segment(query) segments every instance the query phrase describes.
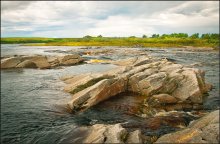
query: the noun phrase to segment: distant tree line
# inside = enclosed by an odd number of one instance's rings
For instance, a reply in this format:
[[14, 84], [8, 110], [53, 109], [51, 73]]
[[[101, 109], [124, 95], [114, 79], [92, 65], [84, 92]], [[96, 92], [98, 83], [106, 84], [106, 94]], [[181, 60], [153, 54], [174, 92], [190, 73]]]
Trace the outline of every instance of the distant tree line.
[[[142, 37], [142, 38], [163, 38], [161, 39], [170, 38], [185, 38], [200, 39], [198, 38], [205, 39], [219, 39], [219, 37], [220, 39], [219, 34], [215, 33], [211, 33], [201, 34], [201, 37], [199, 33], [195, 33], [189, 36], [187, 33], [172, 33], [170, 34], [161, 34], [163, 35], [157, 34], [153, 34], [149, 37], [148, 36], [144, 34]], [[87, 35], [82, 38], [86, 39], [95, 38], [95, 35], [94, 37], [89, 35]], [[102, 35], [98, 35], [97, 38], [103, 38], [103, 36]], [[136, 38], [135, 36], [131, 36], [128, 38]]]
[[[190, 36], [186, 33], [172, 33], [170, 34], [165, 34], [161, 35], [157, 34], [152, 34], [151, 38], [191, 38], [195, 39], [199, 38], [204, 39], [219, 39], [219, 37], [220, 39], [219, 34], [215, 33], [211, 33], [201, 34], [201, 37], [199, 33], [195, 33]], [[143, 35], [142, 38], [149, 38], [145, 35]]]

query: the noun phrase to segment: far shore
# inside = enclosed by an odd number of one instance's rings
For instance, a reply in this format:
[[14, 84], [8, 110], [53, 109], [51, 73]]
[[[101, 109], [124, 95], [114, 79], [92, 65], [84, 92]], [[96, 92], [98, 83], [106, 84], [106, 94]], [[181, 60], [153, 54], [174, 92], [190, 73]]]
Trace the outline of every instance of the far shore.
[[72, 38], [50, 38], [22, 37], [17, 37], [13, 38], [11, 37], [9, 38], [1, 38], [1, 44], [21, 44], [27, 46], [89, 46], [87, 47], [95, 46], [100, 47], [107, 46], [111, 46], [137, 48], [183, 48], [187, 49], [211, 51], [214, 50], [219, 50], [219, 38], [216, 37], [212, 38], [195, 38], [189, 37], [185, 38], [185, 37], [181, 38], [171, 37], [165, 38], [161, 37], [155, 38], [149, 37], [151, 38], [129, 37], [124, 37], [122, 38], [118, 37], [114, 38], [108, 37], [94, 37]]

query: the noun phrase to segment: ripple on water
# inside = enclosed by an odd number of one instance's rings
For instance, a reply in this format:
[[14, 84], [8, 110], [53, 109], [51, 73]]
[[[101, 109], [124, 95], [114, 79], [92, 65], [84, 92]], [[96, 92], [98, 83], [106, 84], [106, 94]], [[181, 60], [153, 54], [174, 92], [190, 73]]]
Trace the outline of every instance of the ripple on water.
[[[86, 64], [69, 67], [65, 67], [62, 69], [38, 70], [34, 69], [28, 69], [6, 70], [1, 71], [1, 135], [2, 143], [56, 143], [77, 126], [84, 125], [92, 125], [98, 123], [114, 124], [115, 123], [123, 123], [125, 127], [134, 126], [143, 128], [143, 132], [149, 135], [161, 134], [176, 130], [179, 127], [172, 127], [165, 124], [169, 119], [163, 121], [160, 119], [149, 119], [147, 120], [141, 119], [127, 113], [126, 107], [122, 107], [121, 111], [119, 111], [117, 105], [119, 101], [112, 99], [104, 104], [110, 103], [106, 110], [105, 105], [101, 104], [82, 113], [77, 115], [72, 115], [66, 112], [65, 103], [71, 99], [70, 95], [62, 91], [64, 83], [59, 80], [61, 76], [90, 72], [104, 71], [115, 67], [114, 65], [94, 64]], [[187, 65], [198, 62], [203, 64], [197, 67], [206, 71], [206, 80], [214, 85], [214, 89], [210, 92], [205, 102], [206, 109], [216, 109], [219, 104], [219, 61], [219, 56], [217, 53], [199, 52], [184, 52], [168, 50], [152, 49], [151, 51], [147, 51], [148, 54], [159, 57], [166, 57], [171, 60], [178, 63]], [[30, 53], [45, 54], [44, 50], [56, 50], [61, 49], [68, 50], [72, 47], [33, 47], [29, 49], [26, 47], [21, 46], [19, 50], [18, 45], [14, 45], [12, 46], [7, 46], [2, 48], [2, 52], [4, 55], [13, 54], [21, 54]], [[152, 125], [155, 126], [160, 122], [162, 123], [161, 127], [155, 131], [149, 128], [152, 121], [159, 122]], [[183, 120], [187, 123], [191, 116], [183, 116]], [[112, 55], [108, 58], [116, 59], [120, 57]]]

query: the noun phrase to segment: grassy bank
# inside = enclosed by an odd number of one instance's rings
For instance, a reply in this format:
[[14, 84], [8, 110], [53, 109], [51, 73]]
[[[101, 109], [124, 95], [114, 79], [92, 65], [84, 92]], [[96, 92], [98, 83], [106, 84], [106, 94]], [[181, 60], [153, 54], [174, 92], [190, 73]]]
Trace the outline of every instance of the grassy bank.
[[166, 38], [162, 37], [152, 38], [139, 38], [135, 37], [123, 38], [119, 38], [99, 37], [86, 37], [82, 38], [1, 38], [1, 44], [25, 44], [31, 46], [83, 46], [118, 46], [139, 47], [181, 47], [185, 46], [202, 47], [207, 47], [218, 48], [219, 46], [219, 39], [215, 39], [211, 38], [208, 39], [204, 38], [189, 38], [191, 37], [185, 38], [178, 38], [170, 37]]

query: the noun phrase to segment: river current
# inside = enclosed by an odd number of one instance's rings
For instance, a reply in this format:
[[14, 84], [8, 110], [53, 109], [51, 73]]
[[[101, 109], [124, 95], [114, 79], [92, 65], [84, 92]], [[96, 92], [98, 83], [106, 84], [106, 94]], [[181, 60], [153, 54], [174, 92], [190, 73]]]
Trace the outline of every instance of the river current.
[[[1, 70], [1, 143], [59, 143], [72, 130], [79, 125], [87, 125], [95, 123], [114, 123], [124, 121], [123, 116], [118, 115], [117, 112], [101, 111], [96, 109], [92, 109], [78, 115], [74, 115], [63, 112], [59, 108], [63, 106], [71, 99], [71, 95], [63, 91], [64, 84], [60, 79], [61, 76], [90, 72], [99, 72], [108, 70], [117, 67], [117, 66], [109, 64], [83, 64], [81, 65], [71, 66], [60, 69], [46, 69], [48, 70], [30, 69]], [[190, 65], [203, 70], [206, 72], [206, 81], [212, 84], [213, 88], [206, 98], [204, 105], [205, 105], [205, 109], [212, 110], [217, 109], [219, 105], [219, 53], [212, 51], [208, 52], [190, 51], [183, 51], [180, 49], [171, 48], [173, 49], [145, 48], [136, 48], [139, 50], [147, 53], [152, 56], [166, 58], [177, 63], [190, 66]], [[67, 50], [76, 49], [79, 47], [63, 47], [59, 46], [37, 47], [30, 47], [18, 45], [1, 45], [1, 57], [12, 55], [28, 55], [32, 54], [51, 55], [60, 55], [63, 53], [57, 53], [56, 50]]]

